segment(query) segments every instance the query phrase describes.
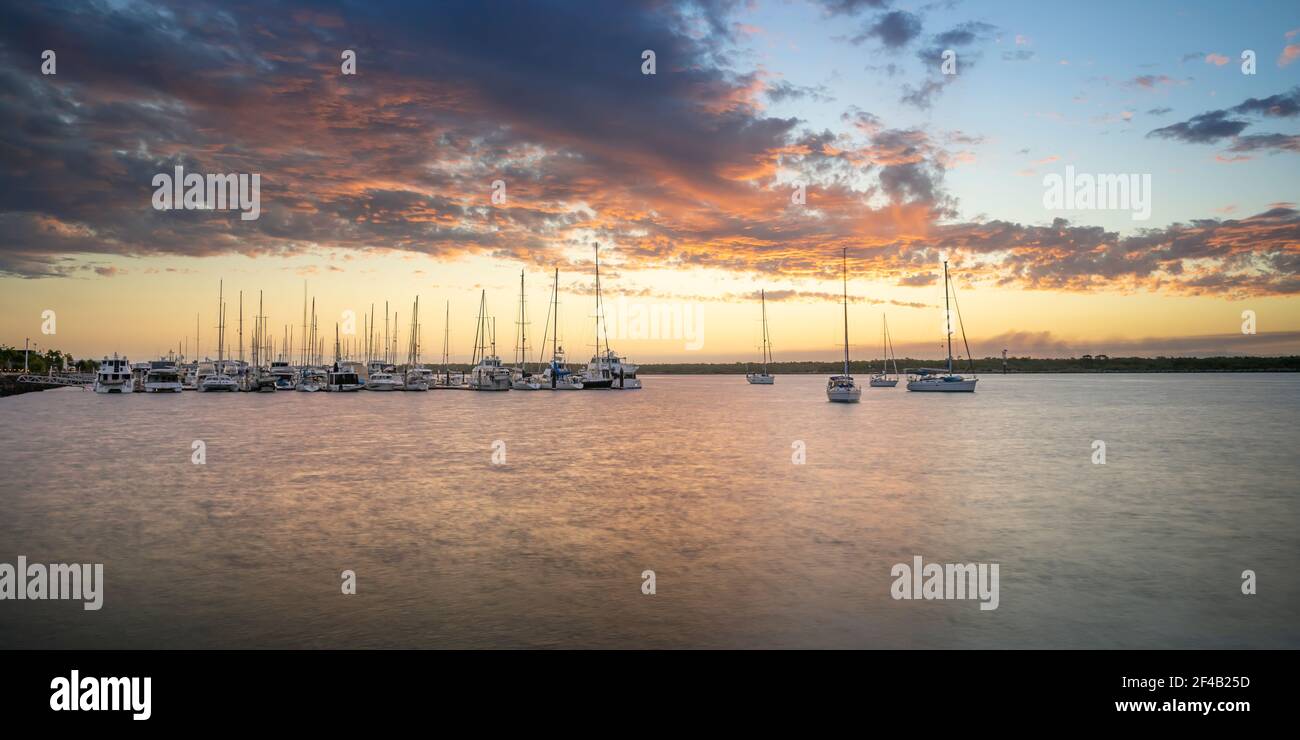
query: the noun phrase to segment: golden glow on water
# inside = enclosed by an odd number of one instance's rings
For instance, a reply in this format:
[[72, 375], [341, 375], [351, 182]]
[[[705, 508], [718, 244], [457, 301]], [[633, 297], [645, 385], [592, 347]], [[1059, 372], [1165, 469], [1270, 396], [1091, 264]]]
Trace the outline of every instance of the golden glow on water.
[[[9, 602], [0, 612], [0, 648], [471, 647], [760, 647], [1089, 648], [1296, 647], [1294, 616], [1300, 581], [1279, 577], [1249, 600], [1239, 595], [1241, 569], [1288, 573], [1297, 547], [1294, 436], [1300, 391], [1292, 375], [985, 376], [977, 393], [946, 396], [867, 388], [859, 406], [826, 403], [820, 376], [778, 376], [775, 386], [748, 386], [741, 377], [647, 377], [643, 391], [222, 394], [99, 396], [74, 389], [27, 394], [0, 402], [0, 550], [38, 562], [104, 562], [105, 607], [94, 613], [64, 602]], [[890, 598], [891, 566], [919, 555], [931, 562], [1000, 563], [1000, 607], [982, 612], [974, 601], [896, 601]], [[1109, 444], [1106, 466], [1091, 463], [1091, 443], [1100, 436]], [[340, 595], [340, 573], [357, 572], [357, 596]], [[641, 572], [655, 570], [657, 595], [641, 594]], [[206, 442], [206, 465], [191, 464], [191, 441]], [[506, 443], [505, 465], [491, 464], [496, 440]], [[794, 442], [804, 442], [806, 463], [793, 464]]]

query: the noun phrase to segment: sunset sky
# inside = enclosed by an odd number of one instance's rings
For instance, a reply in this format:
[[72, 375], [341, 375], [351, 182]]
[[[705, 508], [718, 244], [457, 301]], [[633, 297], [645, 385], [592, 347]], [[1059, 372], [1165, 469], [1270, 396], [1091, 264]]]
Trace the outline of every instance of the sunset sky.
[[[426, 360], [439, 357], [448, 301], [454, 358], [468, 358], [481, 289], [498, 324], [498, 350], [510, 358], [521, 270], [527, 279], [530, 341], [540, 340], [553, 268], [560, 268], [561, 335], [574, 356], [587, 357], [593, 343], [593, 247], [600, 244], [602, 286], [612, 312], [689, 310], [703, 332], [696, 350], [686, 338], [612, 337], [615, 349], [637, 361], [746, 361], [758, 356], [758, 291], [765, 288], [776, 359], [834, 358], [841, 338], [839, 251], [847, 246], [853, 354], [860, 359], [879, 356], [881, 316], [887, 314], [899, 355], [942, 357], [942, 259], [949, 259], [974, 355], [1297, 354], [1300, 343], [1300, 4], [1285, 2], [907, 2], [903, 0], [777, 0], [676, 2], [164, 3], [101, 1], [86, 3], [7, 3], [0, 33], [0, 343], [22, 346], [24, 339], [84, 356], [121, 352], [139, 360], [194, 341], [197, 314], [203, 354], [214, 355], [218, 282], [223, 280], [232, 324], [239, 290], [249, 317], [261, 290], [274, 334], [301, 322], [304, 280], [328, 334], [344, 311], [397, 310], [404, 340], [412, 300], [420, 295]], [[242, 221], [237, 211], [154, 210], [152, 179], [179, 166], [192, 173], [260, 173], [261, 217]], [[1045, 175], [1078, 173], [1151, 175], [1150, 219], [1134, 220], [1132, 210], [1050, 210], [1044, 206]], [[40, 334], [45, 310], [56, 311], [57, 335]], [[356, 52], [356, 75], [341, 74], [342, 51]], [[1257, 335], [1241, 333], [1243, 310], [1257, 314]], [[57, 73], [42, 75], [42, 51], [56, 52]], [[943, 51], [956, 52], [957, 74], [941, 72]], [[643, 50], [655, 51], [656, 74], [643, 74]], [[1243, 49], [1255, 54], [1255, 74], [1242, 73]], [[491, 201], [496, 179], [505, 182], [505, 203]], [[791, 202], [797, 182], [806, 183], [806, 204]]]

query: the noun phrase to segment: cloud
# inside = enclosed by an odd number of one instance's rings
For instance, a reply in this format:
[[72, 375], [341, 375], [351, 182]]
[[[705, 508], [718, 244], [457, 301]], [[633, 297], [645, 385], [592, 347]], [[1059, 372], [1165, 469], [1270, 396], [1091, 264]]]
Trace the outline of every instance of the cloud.
[[[1153, 130], [1146, 136], [1179, 140], [1190, 143], [1215, 143], [1225, 138], [1240, 136], [1252, 123], [1232, 116], [1261, 116], [1267, 118], [1289, 118], [1300, 115], [1300, 86], [1286, 92], [1262, 98], [1250, 98], [1233, 107], [1199, 114], [1186, 121]], [[1275, 135], [1254, 135], [1240, 138], [1248, 140], [1239, 149], [1234, 145], [1234, 151], [1247, 151], [1270, 147], [1281, 150], [1294, 150], [1289, 143], [1290, 137]]]
[[1159, 107], [1147, 110], [1146, 112], [1147, 114], [1156, 116], [1168, 114], [1168, 113], [1172, 112], [1172, 108], [1166, 107]]
[[1205, 62], [1217, 66], [1222, 66], [1226, 65], [1231, 61], [1228, 57], [1216, 53], [1212, 53], [1205, 56]]
[[1284, 47], [1278, 58], [1277, 63], [1277, 67], [1285, 67], [1300, 58], [1300, 44], [1291, 44]]
[[873, 22], [869, 22], [860, 33], [851, 40], [856, 45], [873, 38], [879, 40], [887, 49], [898, 49], [907, 45], [921, 33], [922, 27], [921, 19], [916, 15], [906, 11], [895, 10], [881, 14]]
[[1181, 140], [1190, 143], [1213, 143], [1223, 138], [1238, 135], [1249, 126], [1248, 122], [1228, 118], [1228, 111], [1218, 110], [1197, 115], [1187, 121], [1156, 129], [1148, 133], [1147, 136]]

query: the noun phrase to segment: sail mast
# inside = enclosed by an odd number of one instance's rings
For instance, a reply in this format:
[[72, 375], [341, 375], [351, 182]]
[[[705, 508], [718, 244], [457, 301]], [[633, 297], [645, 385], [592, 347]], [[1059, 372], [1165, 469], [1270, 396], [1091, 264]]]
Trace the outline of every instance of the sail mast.
[[760, 296], [761, 296], [762, 318], [763, 342], [764, 355], [763, 356], [763, 374], [768, 376], [768, 364], [770, 356], [770, 349], [766, 316], [765, 303], [765, 289], [761, 289]]
[[950, 315], [948, 281], [947, 260], [944, 260], [943, 266], [944, 270], [945, 300], [946, 333], [947, 347], [947, 371], [950, 376], [952, 373], [952, 356], [951, 339], [952, 337]]
[[553, 294], [553, 300], [554, 308], [553, 313], [554, 329], [552, 333], [553, 349], [553, 354], [551, 366], [551, 386], [553, 390], [556, 386], [557, 382], [558, 361], [557, 363], [558, 353], [558, 266], [555, 270]]
[[849, 375], [849, 353], [847, 323], [847, 247], [844, 247], [842, 255], [843, 295], [844, 329], [844, 375]]

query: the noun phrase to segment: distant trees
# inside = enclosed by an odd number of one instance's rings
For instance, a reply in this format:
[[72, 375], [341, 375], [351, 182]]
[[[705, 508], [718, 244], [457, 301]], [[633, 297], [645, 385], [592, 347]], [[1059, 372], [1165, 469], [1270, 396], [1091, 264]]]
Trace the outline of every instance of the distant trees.
[[[72, 355], [52, 348], [41, 352], [32, 349], [26, 353], [28, 371], [37, 374], [46, 374], [52, 369], [56, 371], [74, 367], [79, 371], [90, 372], [96, 368], [96, 363], [92, 360], [74, 361]], [[24, 349], [0, 344], [0, 368], [11, 371], [21, 371], [24, 367]]]

